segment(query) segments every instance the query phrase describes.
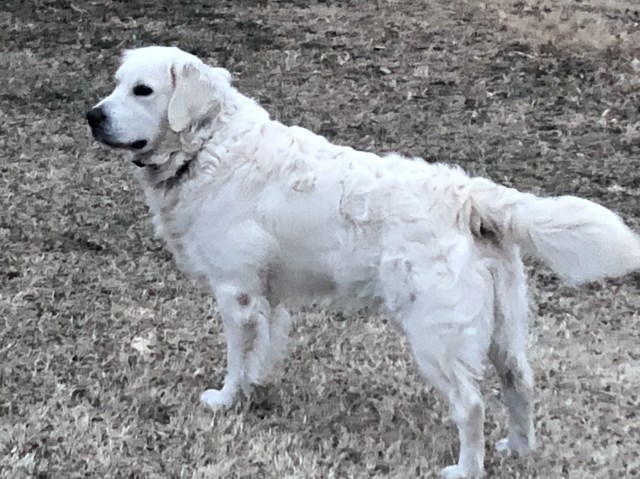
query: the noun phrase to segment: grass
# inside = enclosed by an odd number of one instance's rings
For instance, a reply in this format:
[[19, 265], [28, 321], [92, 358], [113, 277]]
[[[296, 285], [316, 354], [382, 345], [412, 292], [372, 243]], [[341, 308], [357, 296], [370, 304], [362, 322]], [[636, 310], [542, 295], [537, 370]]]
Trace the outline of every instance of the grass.
[[496, 0], [489, 3], [489, 10], [496, 10], [500, 21], [514, 34], [535, 45], [544, 45], [577, 51], [585, 49], [606, 50], [616, 50], [618, 54], [625, 55], [637, 50], [636, 46], [640, 40], [640, 30], [638, 26], [640, 19], [640, 11], [634, 3], [624, 0], [591, 0], [584, 2], [572, 2], [565, 0], [526, 0], [519, 2]]
[[[148, 478], [233, 478], [430, 477], [455, 458], [457, 438], [442, 401], [419, 376], [400, 336], [379, 317], [353, 317], [341, 323], [328, 314], [301, 314], [293, 336], [291, 356], [269, 384], [234, 411], [213, 415], [198, 404], [199, 392], [222, 382], [225, 349], [220, 325], [207, 292], [186, 281], [152, 233], [145, 206], [128, 164], [91, 141], [82, 117], [90, 105], [109, 91], [120, 48], [158, 43], [176, 44], [234, 72], [239, 87], [284, 122], [306, 126], [337, 142], [379, 152], [394, 151], [460, 164], [470, 171], [530, 191], [579, 194], [613, 208], [639, 227], [639, 77], [630, 62], [640, 56], [636, 7], [623, 1], [409, 1], [345, 2], [265, 1], [173, 2], [170, 7], [149, 1], [5, 0], [0, 8], [0, 184], [0, 475], [1, 479], [105, 477]], [[487, 449], [487, 476], [493, 478], [590, 478], [633, 477], [640, 474], [640, 365], [638, 317], [640, 298], [634, 278], [597, 283], [576, 290], [562, 286], [547, 269], [534, 264], [529, 273], [534, 306], [531, 357], [537, 378], [536, 408], [539, 448], [534, 457], [523, 460], [504, 459]], [[488, 447], [505, 434], [505, 415], [493, 373], [485, 383]]]

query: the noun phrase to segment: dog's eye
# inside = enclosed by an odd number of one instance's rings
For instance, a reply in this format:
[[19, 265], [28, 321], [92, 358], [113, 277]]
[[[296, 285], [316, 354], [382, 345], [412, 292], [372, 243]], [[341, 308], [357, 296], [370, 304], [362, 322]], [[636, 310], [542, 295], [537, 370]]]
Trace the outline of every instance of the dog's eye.
[[133, 88], [133, 94], [137, 96], [148, 96], [152, 94], [154, 90], [150, 87], [146, 85], [138, 85]]

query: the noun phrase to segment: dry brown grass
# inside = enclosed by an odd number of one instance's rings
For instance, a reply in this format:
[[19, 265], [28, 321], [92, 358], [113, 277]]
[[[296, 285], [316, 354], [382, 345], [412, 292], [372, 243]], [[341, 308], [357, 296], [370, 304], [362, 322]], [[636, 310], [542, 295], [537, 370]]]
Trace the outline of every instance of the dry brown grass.
[[544, 45], [581, 51], [592, 49], [600, 50], [613, 49], [627, 54], [638, 53], [640, 42], [640, 5], [626, 0], [589, 0], [581, 1], [559, 0], [489, 0], [482, 5], [497, 15], [501, 23], [507, 27], [512, 34], [533, 45]]
[[[629, 38], [635, 38], [622, 1], [547, 2], [494, 0], [484, 3], [460, 0], [349, 2], [176, 2], [167, 8], [149, 0], [127, 2], [48, 0], [5, 0], [0, 7], [0, 242], [0, 475], [3, 479], [105, 477], [150, 478], [232, 478], [428, 477], [455, 458], [456, 435], [442, 402], [418, 376], [401, 338], [379, 318], [354, 317], [342, 323], [325, 314], [303, 314], [295, 331], [290, 358], [270, 384], [236, 410], [214, 416], [197, 404], [200, 391], [221, 384], [225, 347], [207, 293], [184, 280], [151, 232], [141, 195], [127, 166], [113, 153], [93, 145], [83, 122], [83, 111], [110, 88], [110, 79], [120, 47], [174, 42], [235, 72], [240, 89], [258, 98], [278, 119], [312, 128], [335, 141], [377, 151], [395, 150], [461, 164], [467, 169], [528, 190], [582, 194], [617, 210], [637, 227], [640, 216], [638, 76], [629, 66], [639, 43], [610, 44], [625, 24]], [[539, 447], [533, 459], [503, 459], [487, 449], [488, 478], [615, 478], [640, 476], [640, 365], [638, 315], [640, 298], [633, 278], [591, 285], [578, 290], [562, 287], [546, 269], [538, 266], [529, 274], [535, 301], [531, 356], [537, 377], [536, 412]], [[488, 407], [486, 426], [489, 446], [505, 433], [505, 416], [492, 372], [483, 387]], [[580, 20], [603, 28], [580, 42], [555, 35]], [[592, 48], [591, 36], [607, 48]], [[542, 42], [529, 32], [543, 31]]]

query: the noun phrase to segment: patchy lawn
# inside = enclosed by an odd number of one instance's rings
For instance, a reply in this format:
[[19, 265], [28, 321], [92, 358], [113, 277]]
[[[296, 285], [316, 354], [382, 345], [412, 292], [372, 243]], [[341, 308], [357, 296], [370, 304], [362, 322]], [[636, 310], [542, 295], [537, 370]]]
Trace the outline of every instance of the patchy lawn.
[[[173, 43], [233, 72], [242, 91], [258, 99], [278, 120], [311, 128], [336, 142], [379, 152], [398, 151], [427, 159], [458, 163], [470, 171], [533, 192], [581, 194], [616, 210], [638, 229], [640, 221], [640, 75], [631, 61], [640, 56], [640, 12], [632, 0], [561, 0], [191, 1], [134, 1], [4, 0], [0, 9], [0, 367], [0, 477], [8, 479], [103, 477], [152, 478], [268, 478], [429, 477], [456, 459], [457, 437], [443, 402], [419, 376], [400, 336], [380, 318], [354, 317], [341, 323], [329, 315], [309, 314], [299, 317], [290, 357], [271, 382], [236, 410], [214, 415], [198, 404], [200, 391], [220, 385], [224, 370], [224, 340], [207, 292], [186, 281], [152, 233], [143, 199], [128, 165], [116, 154], [93, 143], [83, 120], [84, 112], [111, 88], [111, 78], [122, 47]], [[488, 478], [614, 478], [640, 476], [640, 297], [634, 277], [572, 289], [561, 285], [548, 270], [538, 265], [530, 273], [534, 310], [531, 357], [537, 379], [536, 408], [539, 448], [531, 459], [501, 459], [491, 447], [505, 432], [505, 414], [492, 370], [483, 388], [487, 402]]]

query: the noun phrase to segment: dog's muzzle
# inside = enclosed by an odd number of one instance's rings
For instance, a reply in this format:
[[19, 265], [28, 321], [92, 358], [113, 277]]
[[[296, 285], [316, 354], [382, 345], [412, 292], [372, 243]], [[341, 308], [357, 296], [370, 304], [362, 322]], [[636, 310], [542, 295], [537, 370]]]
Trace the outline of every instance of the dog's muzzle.
[[108, 122], [108, 117], [101, 107], [95, 107], [87, 112], [85, 116], [95, 139], [109, 146], [116, 148], [129, 148], [135, 150], [142, 150], [147, 144], [147, 140], [138, 140], [128, 144], [120, 143], [112, 140], [107, 132], [108, 128], [106, 126]]

